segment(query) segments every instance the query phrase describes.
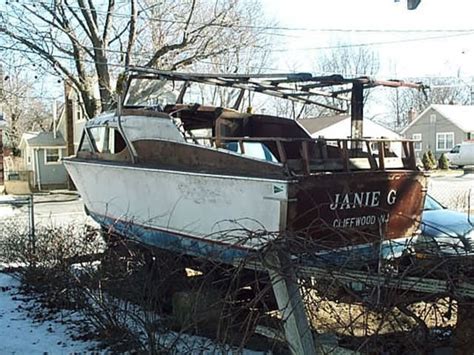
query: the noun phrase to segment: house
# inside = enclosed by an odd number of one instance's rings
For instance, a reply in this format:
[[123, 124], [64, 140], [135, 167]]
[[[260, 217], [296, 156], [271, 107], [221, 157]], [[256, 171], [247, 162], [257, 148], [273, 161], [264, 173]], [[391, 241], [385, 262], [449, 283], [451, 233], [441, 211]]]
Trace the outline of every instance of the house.
[[[349, 138], [351, 135], [351, 119], [350, 115], [338, 115], [334, 116], [327, 116], [312, 118], [301, 119], [297, 121], [315, 138], [319, 137], [334, 138]], [[393, 139], [398, 139], [402, 137], [395, 132], [387, 128], [382, 125], [368, 119], [364, 119], [363, 124], [363, 136], [367, 138], [379, 138], [383, 137]]]
[[[313, 118], [299, 119], [298, 122], [310, 133], [313, 138], [324, 137], [329, 139], [334, 138], [346, 139], [351, 137], [351, 115], [336, 115], [334, 116], [325, 116]], [[382, 125], [368, 119], [363, 119], [363, 138], [377, 138], [400, 139], [400, 135]], [[402, 154], [400, 145], [391, 146], [392, 151], [398, 156]], [[374, 145], [372, 149], [377, 152], [377, 146]]]
[[474, 106], [466, 105], [444, 105], [432, 104], [412, 120], [410, 124], [404, 128], [401, 132], [405, 137], [417, 140], [415, 144], [415, 149], [418, 159], [422, 157], [423, 153], [430, 150], [438, 157], [443, 153], [449, 152], [455, 145], [460, 143], [465, 140], [474, 139]]
[[[59, 119], [52, 124], [51, 131], [45, 132], [28, 132], [23, 134], [19, 146], [23, 160], [23, 169], [22, 176], [17, 176], [18, 180], [27, 180], [31, 189], [44, 190], [56, 188], [64, 188], [68, 186], [68, 175], [61, 161], [62, 157], [67, 156], [67, 120], [64, 107], [60, 109]], [[82, 131], [86, 120], [81, 107], [77, 100], [72, 100], [72, 135], [73, 139], [74, 153], [77, 151], [79, 144]]]

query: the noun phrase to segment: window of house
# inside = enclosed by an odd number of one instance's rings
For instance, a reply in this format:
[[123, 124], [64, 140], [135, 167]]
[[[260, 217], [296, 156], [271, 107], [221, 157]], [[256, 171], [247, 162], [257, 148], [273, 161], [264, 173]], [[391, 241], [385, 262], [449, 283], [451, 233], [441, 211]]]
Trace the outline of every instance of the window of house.
[[454, 146], [454, 133], [452, 132], [441, 132], [436, 134], [436, 146], [438, 151], [444, 151], [451, 150]]
[[48, 148], [46, 149], [45, 150], [45, 163], [48, 164], [55, 164], [60, 163], [61, 154], [61, 150], [57, 148]]
[[25, 151], [26, 159], [28, 165], [32, 164], [31, 163], [31, 153], [29, 148], [28, 147]]
[[436, 114], [431, 114], [430, 117], [430, 123], [432, 124], [436, 123]]
[[420, 133], [416, 133], [412, 135], [412, 139], [415, 140], [414, 145], [415, 152], [416, 151], [422, 151], [422, 134]]

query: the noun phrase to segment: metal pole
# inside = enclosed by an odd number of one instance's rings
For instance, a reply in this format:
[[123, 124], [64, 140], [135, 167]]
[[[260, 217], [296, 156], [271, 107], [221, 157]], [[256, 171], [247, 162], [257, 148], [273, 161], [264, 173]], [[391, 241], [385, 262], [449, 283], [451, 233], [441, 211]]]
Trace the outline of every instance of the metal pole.
[[29, 197], [29, 212], [30, 216], [29, 220], [30, 228], [30, 237], [31, 249], [33, 256], [34, 257], [36, 253], [36, 244], [35, 229], [34, 208], [34, 202], [33, 195], [32, 193]]

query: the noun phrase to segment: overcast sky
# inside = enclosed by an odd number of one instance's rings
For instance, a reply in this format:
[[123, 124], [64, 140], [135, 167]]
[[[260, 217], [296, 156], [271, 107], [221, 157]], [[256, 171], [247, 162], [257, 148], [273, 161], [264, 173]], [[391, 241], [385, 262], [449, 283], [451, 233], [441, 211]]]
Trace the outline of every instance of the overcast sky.
[[[260, 0], [263, 5], [266, 13], [274, 18], [278, 23], [278, 27], [289, 28], [277, 31], [275, 51], [278, 61], [272, 65], [281, 70], [293, 68], [295, 62], [302, 71], [310, 71], [315, 67], [312, 63], [318, 52], [340, 41], [356, 44], [372, 43], [371, 47], [379, 53], [381, 67], [379, 76], [387, 77], [458, 76], [466, 77], [474, 75], [474, 0], [423, 0], [416, 10], [409, 11], [406, 7], [406, 0], [401, 0], [397, 3], [391, 0]], [[306, 30], [290, 30], [295, 28], [300, 28]]]

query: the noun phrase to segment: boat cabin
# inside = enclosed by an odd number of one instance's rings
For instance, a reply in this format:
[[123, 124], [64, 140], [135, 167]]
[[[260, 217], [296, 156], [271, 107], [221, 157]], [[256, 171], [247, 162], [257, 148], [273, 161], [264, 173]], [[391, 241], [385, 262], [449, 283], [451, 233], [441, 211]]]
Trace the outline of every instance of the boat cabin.
[[[191, 81], [203, 82], [205, 77], [167, 76], [166, 72], [159, 72], [158, 80], [152, 81], [149, 75], [134, 75], [129, 81], [124, 101], [116, 112], [103, 114], [88, 122], [77, 157], [129, 162], [145, 165], [173, 167], [192, 170], [256, 176], [286, 177], [324, 172], [353, 171], [358, 170], [417, 169], [412, 142], [405, 140], [363, 139], [356, 136], [351, 139], [314, 139], [296, 120], [269, 115], [252, 113], [250, 109], [241, 111], [243, 93], [247, 90], [261, 92], [275, 96], [285, 96], [288, 83], [276, 79], [270, 84], [267, 79], [261, 81], [247, 79], [245, 86], [239, 76], [211, 78], [210, 84], [228, 86], [241, 91], [231, 108], [184, 102]], [[315, 78], [319, 86], [347, 84], [343, 78], [336, 76]], [[313, 93], [308, 86], [300, 95], [287, 97], [309, 104], [315, 103], [309, 98], [322, 92]], [[290, 84], [308, 80], [308, 76], [289, 78]], [[354, 117], [354, 131], [361, 135], [359, 117]], [[401, 157], [393, 153], [393, 145], [400, 145]], [[376, 85], [367, 81], [368, 88]], [[176, 82], [181, 84], [178, 91]]]

